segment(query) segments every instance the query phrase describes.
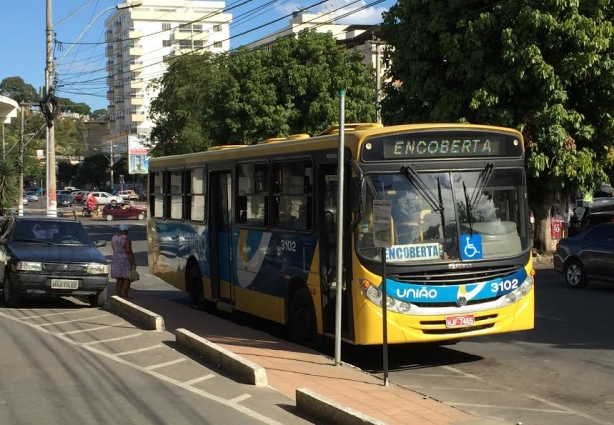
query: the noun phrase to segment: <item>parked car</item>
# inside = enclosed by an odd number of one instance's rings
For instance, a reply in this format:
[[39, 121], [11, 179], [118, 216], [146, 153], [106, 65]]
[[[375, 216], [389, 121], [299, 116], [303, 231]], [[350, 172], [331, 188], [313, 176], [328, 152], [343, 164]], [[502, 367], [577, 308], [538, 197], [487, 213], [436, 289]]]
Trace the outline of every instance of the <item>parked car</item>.
[[91, 192], [96, 199], [98, 204], [101, 205], [112, 204], [112, 205], [125, 203], [124, 202], [124, 201], [121, 197], [109, 194], [108, 192]]
[[3, 300], [8, 307], [17, 307], [25, 297], [44, 296], [72, 296], [85, 299], [94, 307], [101, 307], [106, 302], [108, 277], [108, 266], [106, 258], [96, 247], [106, 246], [106, 241], [92, 242], [81, 221], [54, 217], [4, 217], [0, 223], [0, 256], [5, 264], [0, 269], [3, 286]]
[[126, 201], [138, 201], [139, 197], [137, 193], [133, 190], [125, 190], [123, 191], [118, 191], [117, 194], [119, 196]]
[[581, 206], [575, 208], [569, 222], [569, 235], [573, 236], [597, 224], [610, 222], [614, 222], [614, 198], [595, 198], [594, 200]]
[[56, 196], [58, 197], [56, 198], [58, 207], [69, 207], [71, 206], [73, 201], [71, 196], [66, 194], [61, 194]]
[[39, 196], [37, 192], [33, 191], [27, 191], [25, 195], [25, 199], [26, 199], [30, 202], [38, 201], [39, 200]]
[[144, 220], [147, 214], [147, 210], [145, 206], [141, 206], [125, 205], [122, 206], [115, 204], [116, 205], [106, 204], [102, 210], [102, 215], [105, 219], [110, 221], [120, 219], [126, 219], [135, 218], [139, 220]]
[[85, 191], [77, 190], [79, 191], [75, 191], [71, 192], [70, 196], [72, 197], [73, 201], [73, 203], [83, 203], [84, 199], [89, 192]]
[[585, 288], [591, 280], [614, 282], [614, 222], [595, 225], [584, 231], [574, 236], [561, 239], [557, 245], [553, 261], [555, 270], [564, 274], [567, 283], [574, 288]]

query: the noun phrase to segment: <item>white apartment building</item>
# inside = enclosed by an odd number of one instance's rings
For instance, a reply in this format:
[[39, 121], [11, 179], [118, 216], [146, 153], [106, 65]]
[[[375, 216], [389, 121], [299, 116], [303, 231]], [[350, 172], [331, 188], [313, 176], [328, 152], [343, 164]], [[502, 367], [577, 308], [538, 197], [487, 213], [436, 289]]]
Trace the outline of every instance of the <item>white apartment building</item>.
[[[108, 79], [108, 113], [110, 124], [110, 133], [102, 143], [103, 152], [111, 156], [123, 153], [136, 156], [148, 153], [138, 138], [149, 136], [153, 123], [148, 119], [149, 104], [159, 94], [150, 87], [150, 82], [164, 74], [169, 60], [185, 53], [198, 54], [206, 51], [224, 53], [230, 49], [229, 25], [233, 15], [224, 12], [225, 1], [170, 0], [140, 0], [138, 6], [115, 11], [105, 22], [107, 47], [106, 48]], [[142, 167], [143, 158], [137, 158], [138, 168], [134, 173], [143, 173], [148, 171]]]
[[361, 52], [365, 58], [363, 63], [372, 65], [376, 69], [377, 58], [377, 48], [368, 42], [379, 37], [381, 28], [377, 25], [347, 24], [340, 24], [336, 23], [336, 18], [333, 14], [319, 13], [313, 14], [296, 12], [290, 20], [289, 25], [281, 29], [246, 46], [249, 50], [257, 47], [274, 43], [276, 39], [293, 34], [297, 34], [302, 31], [307, 29], [322, 33], [330, 33], [340, 44], [344, 44], [349, 49], [357, 50]]

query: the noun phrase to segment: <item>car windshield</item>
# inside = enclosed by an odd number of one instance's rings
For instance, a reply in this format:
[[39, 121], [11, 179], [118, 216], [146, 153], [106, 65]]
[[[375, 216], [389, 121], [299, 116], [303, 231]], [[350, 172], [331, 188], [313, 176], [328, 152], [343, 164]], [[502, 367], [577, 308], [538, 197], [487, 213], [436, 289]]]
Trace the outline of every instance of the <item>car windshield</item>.
[[78, 222], [66, 221], [36, 220], [38, 221], [18, 221], [13, 229], [11, 239], [12, 242], [22, 242], [61, 245], [90, 245], [91, 241], [82, 224]]
[[[485, 180], [483, 171], [462, 172], [424, 173], [417, 174], [412, 172], [366, 176], [370, 181], [367, 185], [365, 208], [361, 221], [357, 227], [358, 253], [364, 257], [380, 261], [381, 248], [376, 247], [373, 240], [373, 200], [389, 200], [391, 204], [391, 219], [392, 247], [387, 251], [388, 261], [395, 262], [486, 259], [505, 257], [519, 254], [529, 248], [528, 220], [525, 216], [524, 194], [522, 190], [524, 174], [520, 169], [494, 169]], [[471, 255], [479, 243], [479, 255]]]

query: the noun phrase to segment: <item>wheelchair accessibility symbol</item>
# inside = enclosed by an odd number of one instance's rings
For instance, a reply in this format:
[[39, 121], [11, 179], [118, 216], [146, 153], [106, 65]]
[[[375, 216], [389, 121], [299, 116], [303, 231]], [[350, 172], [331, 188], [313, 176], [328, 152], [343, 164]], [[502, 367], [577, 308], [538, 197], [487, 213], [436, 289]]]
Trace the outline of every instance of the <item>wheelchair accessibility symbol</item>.
[[463, 234], [461, 237], [461, 258], [464, 260], [475, 260], [483, 258], [482, 249], [482, 243], [480, 234], [475, 234], [471, 235]]

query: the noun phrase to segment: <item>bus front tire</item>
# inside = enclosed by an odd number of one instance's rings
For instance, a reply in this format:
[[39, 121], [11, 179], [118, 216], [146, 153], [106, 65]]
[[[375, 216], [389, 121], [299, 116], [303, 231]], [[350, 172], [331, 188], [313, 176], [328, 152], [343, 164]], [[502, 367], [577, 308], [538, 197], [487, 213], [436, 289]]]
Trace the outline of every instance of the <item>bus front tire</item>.
[[203, 287], [201, 275], [197, 265], [193, 264], [190, 268], [188, 272], [186, 285], [189, 297], [190, 306], [197, 309], [201, 308], [204, 302], [203, 291]]
[[311, 295], [307, 288], [303, 287], [295, 292], [291, 300], [289, 316], [289, 329], [291, 340], [296, 343], [307, 346], [314, 344], [316, 330], [314, 309]]

